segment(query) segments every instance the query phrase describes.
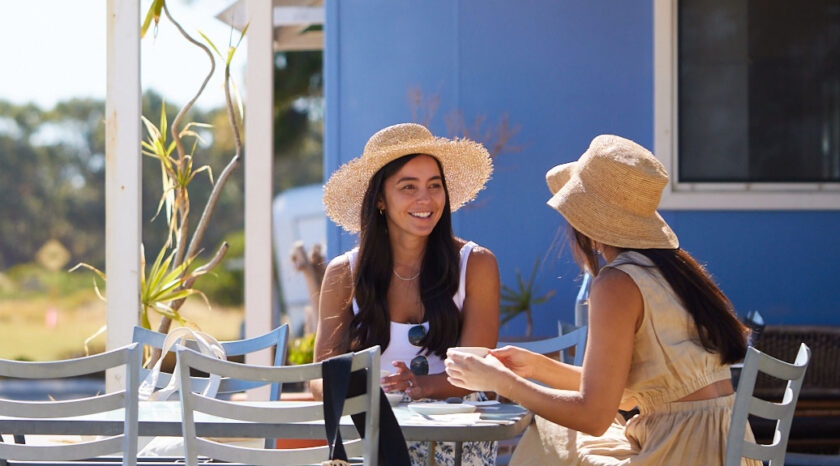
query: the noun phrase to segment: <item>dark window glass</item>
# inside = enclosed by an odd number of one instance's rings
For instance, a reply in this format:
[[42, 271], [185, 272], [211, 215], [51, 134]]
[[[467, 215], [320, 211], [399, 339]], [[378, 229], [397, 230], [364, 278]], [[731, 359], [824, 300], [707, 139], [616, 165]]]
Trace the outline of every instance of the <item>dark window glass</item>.
[[740, 0], [688, 0], [679, 2], [678, 46], [679, 180], [685, 182], [840, 182], [840, 0], [763, 0], [759, 2]]

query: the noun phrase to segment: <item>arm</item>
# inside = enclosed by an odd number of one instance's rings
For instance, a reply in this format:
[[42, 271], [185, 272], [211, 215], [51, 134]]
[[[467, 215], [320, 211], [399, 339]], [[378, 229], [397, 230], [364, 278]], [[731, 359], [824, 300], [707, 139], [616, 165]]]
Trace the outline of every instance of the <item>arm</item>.
[[[349, 262], [345, 256], [339, 256], [332, 260], [326, 269], [319, 298], [319, 319], [317, 327], [314, 352], [314, 361], [318, 361], [349, 352], [349, 326], [353, 316], [350, 306], [351, 304], [353, 283]], [[316, 399], [322, 399], [322, 380], [310, 381], [310, 389]]]
[[450, 354], [447, 363], [447, 371], [453, 383], [470, 388], [494, 390], [500, 394], [521, 404], [533, 412], [551, 421], [579, 431], [598, 436], [604, 433], [614, 418], [623, 394], [630, 366], [635, 332], [643, 314], [643, 302], [640, 291], [630, 277], [617, 269], [605, 269], [594, 281], [590, 298], [589, 340], [580, 379], [580, 390], [557, 389], [540, 386], [527, 380], [506, 367], [492, 354], [483, 359], [468, 355]]
[[523, 378], [534, 380], [557, 389], [578, 391], [580, 387], [581, 372], [582, 368], [573, 365], [569, 365], [543, 355], [512, 346], [506, 346], [489, 352], [513, 372]]
[[[458, 346], [477, 346], [494, 348], [498, 337], [500, 282], [497, 261], [492, 252], [485, 248], [477, 247], [472, 250], [467, 266], [465, 287], [466, 295], [462, 311], [462, 324], [461, 335]], [[447, 382], [445, 373], [433, 375], [416, 377], [417, 381], [413, 389], [408, 389], [407, 393], [414, 399], [426, 397], [439, 399], [455, 396], [461, 397], [473, 391], [456, 387]]]

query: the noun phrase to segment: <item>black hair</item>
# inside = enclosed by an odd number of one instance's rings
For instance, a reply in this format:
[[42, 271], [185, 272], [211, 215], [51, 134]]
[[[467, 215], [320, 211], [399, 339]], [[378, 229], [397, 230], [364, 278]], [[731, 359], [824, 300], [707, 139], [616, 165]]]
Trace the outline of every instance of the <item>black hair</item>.
[[[353, 352], [376, 345], [386, 348], [390, 341], [390, 316], [387, 300], [387, 292], [392, 278], [393, 260], [385, 216], [380, 213], [377, 204], [382, 197], [386, 180], [419, 154], [410, 154], [391, 161], [374, 174], [365, 193], [361, 211], [361, 227], [358, 263], [354, 279], [354, 295], [359, 308], [350, 325], [350, 347]], [[439, 169], [445, 194], [445, 205], [440, 219], [430, 234], [422, 261], [419, 279], [420, 296], [424, 309], [424, 319], [429, 322], [429, 331], [420, 343], [428, 356], [430, 352], [444, 358], [448, 348], [457, 345], [462, 323], [460, 313], [452, 299], [459, 286], [459, 254], [452, 228], [449, 193], [441, 163], [433, 157]]]

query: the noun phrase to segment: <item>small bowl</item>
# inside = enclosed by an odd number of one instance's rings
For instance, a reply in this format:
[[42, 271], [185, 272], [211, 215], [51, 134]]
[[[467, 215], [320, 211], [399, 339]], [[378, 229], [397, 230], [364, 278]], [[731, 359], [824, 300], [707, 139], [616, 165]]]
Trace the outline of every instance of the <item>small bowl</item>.
[[401, 392], [387, 392], [389, 393], [385, 393], [389, 403], [392, 407], [396, 406], [402, 401], [403, 397], [403, 393]]

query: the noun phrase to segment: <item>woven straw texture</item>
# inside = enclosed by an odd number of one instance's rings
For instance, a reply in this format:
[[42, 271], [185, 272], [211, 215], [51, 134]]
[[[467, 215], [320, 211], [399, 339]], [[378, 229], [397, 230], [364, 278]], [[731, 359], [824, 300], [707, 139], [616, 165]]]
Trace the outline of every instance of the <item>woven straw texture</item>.
[[323, 199], [327, 215], [337, 224], [352, 233], [360, 231], [361, 205], [371, 177], [386, 164], [402, 156], [416, 153], [434, 156], [442, 165], [450, 198], [451, 211], [455, 211], [475, 198], [489, 179], [493, 170], [491, 157], [485, 147], [480, 143], [466, 139], [451, 139], [435, 137], [422, 125], [406, 123], [388, 127], [374, 134], [367, 143], [362, 156], [352, 160], [339, 168], [325, 184]]
[[556, 166], [546, 174], [546, 181], [553, 195], [547, 204], [562, 214], [570, 224], [583, 234], [601, 243], [618, 247], [647, 249], [652, 248], [672, 249], [679, 246], [678, 238], [656, 210], [663, 190], [668, 183], [668, 175], [661, 163], [647, 149], [632, 141], [615, 135], [601, 135], [596, 137], [578, 161]]

